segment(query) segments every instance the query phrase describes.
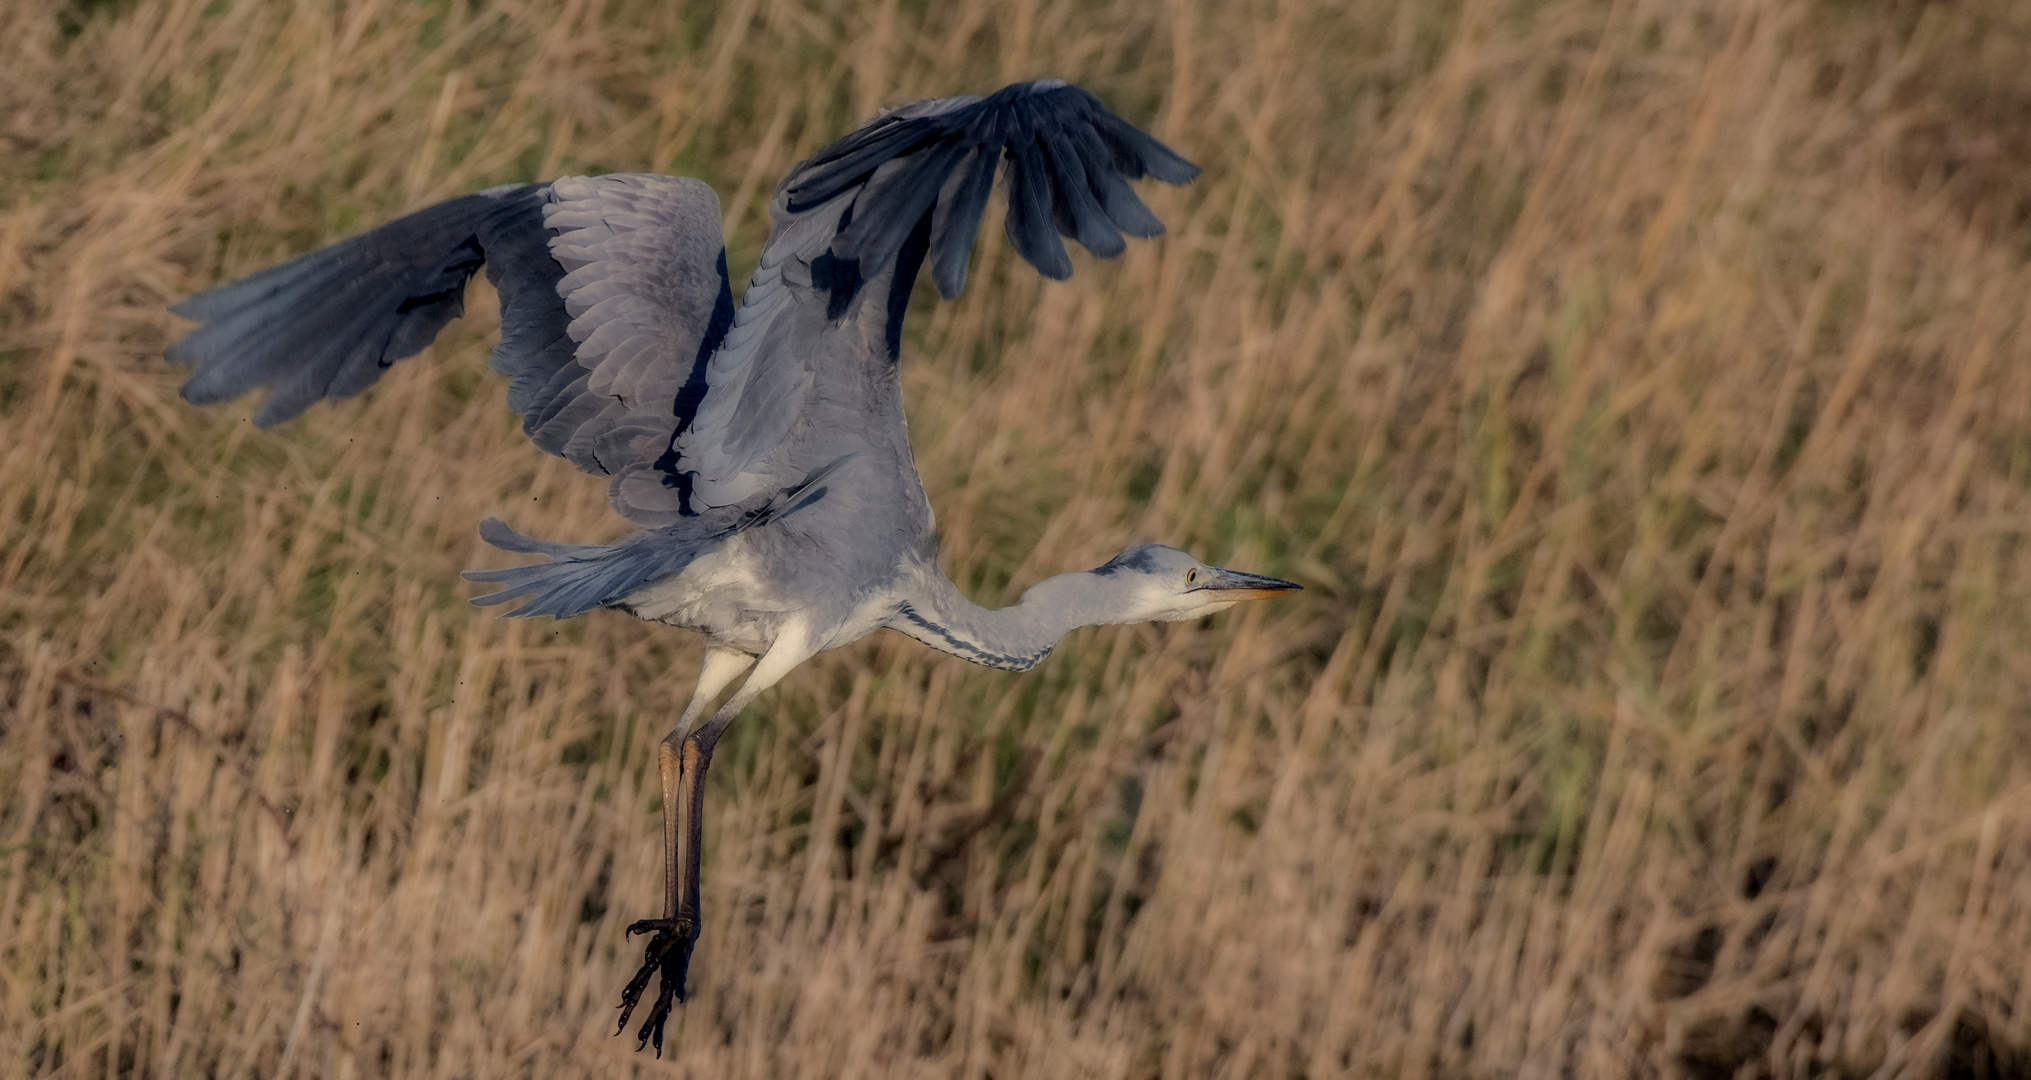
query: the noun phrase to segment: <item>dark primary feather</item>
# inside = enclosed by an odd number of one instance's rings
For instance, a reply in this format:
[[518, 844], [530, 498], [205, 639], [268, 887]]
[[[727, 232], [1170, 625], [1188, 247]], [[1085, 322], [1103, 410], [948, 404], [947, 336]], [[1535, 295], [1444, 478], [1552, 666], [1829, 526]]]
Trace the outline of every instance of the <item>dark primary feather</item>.
[[1049, 277], [1063, 279], [1072, 271], [1057, 235], [1072, 237], [1098, 256], [1114, 256], [1124, 249], [1121, 233], [1146, 238], [1160, 234], [1163, 226], [1125, 183], [1148, 175], [1170, 184], [1189, 183], [1201, 170], [1159, 142], [1111, 113], [1090, 93], [1060, 81], [1013, 84], [986, 98], [950, 98], [895, 109], [830, 146], [793, 171], [783, 186], [784, 207], [791, 215], [811, 210], [860, 185], [866, 185], [854, 203], [851, 222], [840, 230], [830, 250], [836, 258], [861, 261], [860, 277], [871, 278], [896, 251], [927, 209], [935, 214], [930, 252], [934, 282], [948, 299], [963, 289], [966, 265], [996, 167], [1005, 159], [1009, 200], [1008, 235], [1020, 254]]
[[716, 195], [696, 180], [623, 174], [508, 187], [450, 200], [232, 284], [192, 297], [171, 310], [203, 324], [166, 352], [169, 359], [198, 365], [182, 393], [195, 404], [225, 401], [264, 386], [270, 391], [255, 421], [265, 427], [290, 419], [321, 398], [350, 397], [373, 383], [389, 366], [422, 350], [462, 309], [465, 286], [484, 261], [501, 300], [501, 339], [489, 365], [511, 378], [508, 399], [535, 445], [592, 474], [608, 476], [615, 509], [646, 525], [668, 525], [683, 514], [680, 478], [666, 467], [672, 437], [704, 394], [702, 364], [733, 319]]
[[1010, 157], [1005, 186], [1009, 207], [1004, 230], [1017, 253], [1046, 276], [1056, 280], [1070, 278], [1072, 265], [1054, 226], [1051, 195], [1044, 173], [1041, 147], [1033, 140], [1025, 140], [1005, 150]]
[[971, 250], [991, 192], [994, 175], [1000, 160], [1000, 152], [991, 147], [975, 147], [945, 182], [934, 210], [930, 240], [934, 284], [943, 296], [953, 298], [963, 289]]
[[200, 405], [226, 401], [263, 385], [271, 391], [255, 421], [265, 427], [290, 419], [323, 397], [348, 397], [370, 385], [386, 368], [420, 350], [462, 310], [465, 284], [483, 260], [476, 237], [494, 215], [509, 213], [535, 189], [526, 187], [470, 196], [436, 205], [360, 236], [183, 301], [170, 310], [204, 324], [165, 352], [171, 361], [199, 363], [199, 368], [183, 389], [184, 398]]
[[[838, 433], [798, 426], [823, 377], [814, 364], [858, 367], [862, 361], [896, 358], [901, 322], [916, 275], [927, 258], [938, 290], [948, 298], [959, 293], [997, 170], [1003, 173], [1008, 205], [1005, 229], [1016, 252], [1047, 276], [1063, 280], [1074, 270], [1060, 234], [1107, 258], [1125, 251], [1124, 233], [1147, 238], [1163, 227], [1127, 184], [1148, 174], [1179, 184], [1197, 175], [1196, 167], [1110, 113], [1092, 95], [1059, 81], [1013, 85], [985, 98], [961, 97], [921, 101], [888, 111], [791, 170], [771, 202], [772, 232], [733, 326], [706, 368], [706, 390], [693, 423], [678, 433], [672, 468], [686, 479], [693, 509], [739, 502], [772, 483], [800, 440], [824, 440]], [[867, 327], [840, 328], [872, 315], [882, 320], [879, 335]], [[855, 307], [873, 285], [880, 309]]]

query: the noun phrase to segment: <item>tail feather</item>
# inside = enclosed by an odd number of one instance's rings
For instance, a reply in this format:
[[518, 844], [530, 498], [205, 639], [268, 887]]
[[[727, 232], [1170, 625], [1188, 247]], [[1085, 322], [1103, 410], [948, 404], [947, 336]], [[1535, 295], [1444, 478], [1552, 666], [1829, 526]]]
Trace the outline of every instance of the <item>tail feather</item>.
[[493, 606], [527, 595], [528, 602], [506, 614], [516, 617], [550, 616], [565, 618], [618, 603], [649, 582], [683, 568], [731, 531], [684, 536], [667, 529], [640, 533], [612, 546], [543, 544], [515, 534], [486, 536], [489, 542], [506, 550], [546, 554], [552, 561], [515, 567], [464, 571], [467, 580], [506, 586], [502, 590], [471, 599], [476, 606]]
[[[489, 517], [482, 522], [479, 528], [480, 537], [490, 545], [503, 550], [518, 553], [541, 554], [553, 558], [594, 557], [595, 553], [607, 550], [606, 546], [556, 543], [537, 540], [520, 533], [497, 518]], [[488, 580], [480, 577], [472, 580]]]
[[552, 616], [565, 619], [597, 608], [614, 606], [651, 581], [678, 572], [724, 540], [744, 530], [779, 519], [825, 495], [821, 482], [853, 456], [848, 454], [812, 472], [795, 487], [680, 520], [677, 524], [634, 534], [613, 545], [581, 545], [546, 542], [527, 537], [495, 518], [487, 518], [480, 527], [480, 537], [492, 546], [515, 553], [544, 555], [552, 561], [513, 567], [463, 571], [465, 580], [506, 586], [502, 590], [471, 599], [475, 606], [495, 606], [525, 595], [532, 599], [505, 615], [516, 617]]

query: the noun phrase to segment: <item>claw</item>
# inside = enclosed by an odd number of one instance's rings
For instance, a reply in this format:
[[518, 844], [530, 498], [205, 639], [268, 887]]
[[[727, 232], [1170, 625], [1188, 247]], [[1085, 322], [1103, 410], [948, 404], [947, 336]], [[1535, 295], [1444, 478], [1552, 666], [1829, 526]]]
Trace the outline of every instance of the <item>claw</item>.
[[645, 949], [645, 961], [624, 989], [620, 1006], [621, 1014], [615, 1035], [624, 1033], [652, 974], [660, 974], [658, 994], [637, 1034], [638, 1050], [653, 1044], [660, 1059], [666, 1024], [674, 1003], [682, 1003], [690, 958], [697, 936], [697, 925], [692, 919], [641, 919], [626, 928], [625, 937], [630, 938], [637, 934], [654, 934]]
[[628, 925], [624, 932], [624, 938], [629, 939], [639, 934], [646, 934], [654, 932], [671, 932], [680, 929], [677, 920], [667, 919], [642, 919]]

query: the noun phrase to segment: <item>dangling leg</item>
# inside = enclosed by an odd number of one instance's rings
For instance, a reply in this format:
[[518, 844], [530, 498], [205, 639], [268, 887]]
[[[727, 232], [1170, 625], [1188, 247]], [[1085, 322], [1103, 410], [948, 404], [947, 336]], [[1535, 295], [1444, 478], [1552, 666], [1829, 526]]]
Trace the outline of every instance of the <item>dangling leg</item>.
[[[665, 893], [664, 920], [674, 922], [678, 909], [679, 883], [676, 876], [678, 840], [682, 832], [680, 816], [681, 757], [679, 752], [683, 739], [704, 709], [728, 683], [755, 661], [748, 653], [708, 644], [695, 691], [680, 719], [658, 747], [658, 764], [661, 781], [665, 844]], [[628, 1019], [660, 957], [662, 934], [650, 943], [650, 959], [624, 989], [617, 1035], [625, 1030]], [[660, 1030], [657, 1045], [660, 1054]], [[629, 937], [636, 931], [630, 926]]]
[[[771, 648], [739, 691], [704, 724], [693, 730], [692, 723], [704, 702], [750, 662], [746, 654], [725, 650], [709, 650], [698, 693], [677, 726], [659, 747], [658, 767], [663, 779], [665, 836], [665, 904], [663, 918], [635, 921], [626, 934], [652, 933], [642, 966], [624, 989], [618, 1033], [624, 1029], [652, 974], [661, 974], [658, 996], [637, 1035], [644, 1046], [652, 1040], [660, 1057], [665, 1026], [673, 1001], [682, 1003], [689, 959], [700, 929], [699, 878], [705, 776], [714, 746], [732, 720], [760, 693], [811, 654], [800, 642], [787, 649], [788, 638], [802, 638], [802, 634], [786, 634]], [[704, 691], [707, 681], [718, 678], [711, 694]]]
[[696, 692], [679, 720], [658, 747], [658, 764], [661, 781], [666, 856], [664, 919], [675, 919], [680, 899], [676, 856], [683, 841], [681, 819], [683, 799], [679, 796], [683, 772], [683, 743], [698, 717], [725, 686], [755, 662], [755, 657], [737, 650], [708, 645]]

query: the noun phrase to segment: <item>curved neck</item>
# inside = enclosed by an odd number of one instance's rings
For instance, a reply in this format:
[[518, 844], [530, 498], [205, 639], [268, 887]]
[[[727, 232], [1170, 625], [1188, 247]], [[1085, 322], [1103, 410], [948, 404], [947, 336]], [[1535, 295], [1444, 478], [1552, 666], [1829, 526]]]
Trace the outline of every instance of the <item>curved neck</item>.
[[970, 602], [934, 564], [917, 577], [889, 626], [938, 649], [987, 666], [1016, 671], [1028, 670], [1043, 660], [1065, 634], [1078, 627], [1118, 621], [1113, 616], [1124, 610], [1123, 584], [1116, 579], [1083, 571], [1050, 577], [1029, 589], [1015, 606], [990, 610]]

